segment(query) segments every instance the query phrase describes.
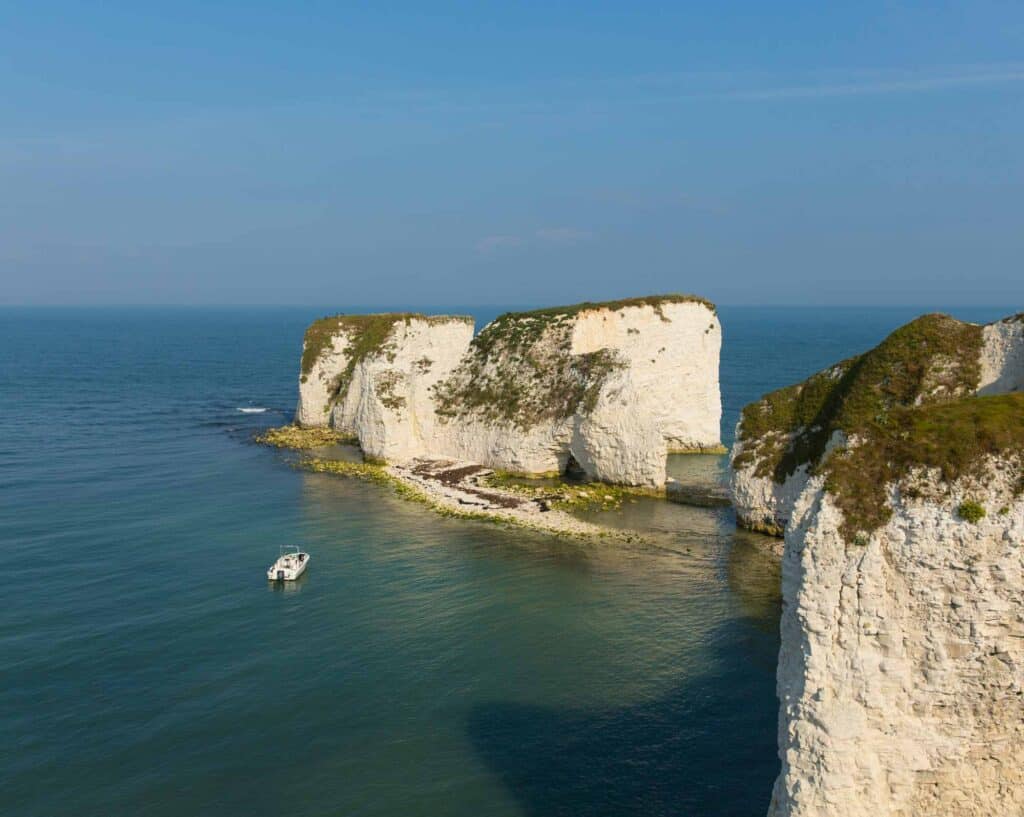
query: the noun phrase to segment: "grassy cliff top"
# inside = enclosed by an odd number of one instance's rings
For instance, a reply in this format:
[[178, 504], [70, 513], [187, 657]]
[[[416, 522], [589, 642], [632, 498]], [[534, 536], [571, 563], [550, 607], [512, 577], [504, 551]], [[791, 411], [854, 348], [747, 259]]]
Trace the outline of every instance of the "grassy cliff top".
[[[890, 517], [884, 487], [903, 478], [916, 466], [940, 468], [947, 481], [977, 469], [987, 454], [1018, 454], [1024, 441], [1024, 426], [1020, 426], [1024, 397], [1015, 395], [980, 398], [974, 396], [979, 381], [982, 326], [961, 322], [948, 315], [927, 314], [896, 330], [873, 350], [839, 363], [799, 384], [772, 392], [743, 410], [738, 434], [744, 446], [734, 461], [736, 467], [754, 466], [755, 474], [782, 482], [802, 465], [825, 476], [827, 486], [846, 516], [846, 534], [875, 529]], [[826, 445], [837, 431], [851, 444], [826, 455]], [[1000, 423], [1019, 424], [1000, 431]]]
[[317, 360], [332, 344], [334, 337], [343, 332], [349, 337], [348, 353], [350, 369], [354, 369], [357, 362], [381, 349], [395, 324], [399, 322], [408, 323], [415, 319], [432, 324], [459, 322], [474, 323], [474, 318], [467, 316], [431, 316], [407, 313], [393, 313], [338, 315], [321, 318], [310, 324], [305, 333], [301, 366], [301, 373], [304, 378], [309, 375]]
[[699, 296], [688, 294], [672, 293], [668, 294], [644, 296], [601, 302], [585, 302], [569, 305], [549, 307], [526, 311], [504, 313], [490, 325], [502, 321], [533, 319], [566, 318], [573, 317], [584, 311], [602, 310], [617, 311], [626, 308], [651, 306], [661, 315], [661, 308], [667, 304], [692, 303], [703, 305], [715, 314], [715, 304]]
[[572, 305], [550, 307], [527, 311], [504, 313], [490, 323], [474, 338], [473, 347], [479, 354], [486, 355], [500, 347], [506, 350], [511, 347], [528, 347], [537, 342], [548, 329], [568, 329], [576, 316], [587, 311], [603, 310], [614, 311], [636, 307], [652, 307], [663, 320], [667, 320], [662, 311], [662, 307], [669, 304], [686, 303], [695, 303], [705, 306], [713, 313], [717, 310], [714, 304], [698, 296], [683, 294], [665, 294], [602, 302], [584, 302]]
[[848, 436], [863, 434], [877, 426], [884, 426], [894, 408], [946, 401], [974, 393], [980, 376], [979, 357], [982, 340], [981, 328], [939, 313], [920, 317], [896, 330], [874, 349], [818, 373], [799, 384], [780, 389], [745, 407], [741, 416], [739, 434], [744, 446], [735, 463], [740, 467], [756, 462], [758, 476], [772, 475], [780, 483], [801, 465], [818, 463], [832, 434], [838, 430]]
[[989, 457], [999, 457], [1018, 471], [1013, 480], [1018, 495], [1024, 492], [1024, 393], [962, 398], [952, 402], [896, 409], [886, 427], [873, 429], [860, 445], [835, 449], [824, 465], [825, 487], [844, 514], [843, 534], [847, 541], [855, 541], [859, 531], [870, 532], [887, 523], [892, 511], [887, 502], [885, 486], [899, 481], [905, 496], [918, 495], [918, 489], [908, 477], [914, 468], [937, 469], [946, 486], [963, 477], [972, 477], [984, 484], [988, 479], [983, 467]]

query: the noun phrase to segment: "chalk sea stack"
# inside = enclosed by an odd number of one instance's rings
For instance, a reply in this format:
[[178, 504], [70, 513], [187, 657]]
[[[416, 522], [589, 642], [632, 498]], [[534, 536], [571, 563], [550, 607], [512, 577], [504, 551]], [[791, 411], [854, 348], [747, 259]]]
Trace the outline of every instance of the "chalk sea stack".
[[664, 487], [668, 452], [719, 450], [721, 409], [718, 375], [721, 329], [713, 304], [695, 296], [665, 295], [602, 303], [588, 303], [501, 315], [474, 337], [471, 318], [397, 314], [338, 316], [315, 322], [305, 334], [297, 423], [306, 426], [328, 425], [357, 438], [366, 456], [400, 464], [414, 459], [444, 457], [528, 475], [553, 474], [576, 468], [589, 479], [654, 488]]

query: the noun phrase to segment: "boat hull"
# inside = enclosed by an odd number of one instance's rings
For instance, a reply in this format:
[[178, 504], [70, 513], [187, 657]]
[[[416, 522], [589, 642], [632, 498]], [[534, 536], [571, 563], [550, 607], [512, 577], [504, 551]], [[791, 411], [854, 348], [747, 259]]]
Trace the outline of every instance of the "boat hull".
[[294, 581], [303, 575], [308, 565], [309, 558], [307, 555], [304, 560], [297, 565], [289, 567], [278, 567], [276, 564], [267, 571], [267, 578], [271, 581]]

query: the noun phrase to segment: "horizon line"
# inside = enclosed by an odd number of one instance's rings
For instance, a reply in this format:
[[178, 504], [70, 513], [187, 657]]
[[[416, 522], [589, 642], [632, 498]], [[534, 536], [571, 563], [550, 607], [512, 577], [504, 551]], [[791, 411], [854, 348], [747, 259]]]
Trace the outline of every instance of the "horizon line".
[[[75, 304], [55, 302], [51, 303], [0, 303], [0, 309], [69, 309], [73, 310], [126, 309], [165, 309], [169, 310], [204, 309], [324, 309], [325, 304], [303, 303], [260, 303], [230, 302], [188, 303], [125, 302]], [[707, 299], [717, 307], [737, 308], [876, 309], [1006, 309], [1006, 304], [990, 303], [911, 303], [813, 303], [781, 302], [763, 303], [718, 301]], [[528, 309], [567, 305], [545, 301], [524, 301], [520, 302], [443, 303], [399, 304], [384, 311], [397, 311], [443, 309], [502, 309], [523, 308]], [[338, 308], [354, 310], [381, 310], [390, 305], [382, 303], [366, 302], [364, 303], [338, 304]], [[611, 298], [590, 302], [599, 305], [605, 301], [621, 300]], [[1024, 299], [1020, 307], [1024, 311]], [[1011, 308], [1010, 313], [1018, 311]]]

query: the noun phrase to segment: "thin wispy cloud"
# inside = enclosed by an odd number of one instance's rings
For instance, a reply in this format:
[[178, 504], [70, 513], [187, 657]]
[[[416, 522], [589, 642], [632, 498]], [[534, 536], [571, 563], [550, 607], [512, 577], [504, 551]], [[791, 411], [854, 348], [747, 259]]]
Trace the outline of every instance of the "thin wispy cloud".
[[[863, 69], [803, 71], [783, 75], [752, 71], [692, 72], [613, 76], [595, 79], [550, 78], [551, 92], [541, 101], [531, 87], [509, 84], [481, 93], [479, 89], [458, 84], [385, 90], [356, 90], [338, 95], [299, 97], [277, 102], [221, 106], [215, 110], [194, 110], [125, 121], [90, 122], [15, 136], [0, 132], [0, 163], [44, 159], [81, 160], [113, 153], [121, 162], [127, 150], [154, 138], [173, 142], [193, 133], [215, 134], [248, 127], [256, 131], [267, 118], [291, 119], [319, 117], [317, 133], [356, 123], [361, 129], [367, 116], [392, 116], [404, 120], [413, 115], [476, 116], [485, 115], [547, 118], [606, 113], [623, 108], [669, 106], [712, 101], [744, 103], [824, 100], [901, 94], [908, 95], [1006, 88], [1024, 85], [1024, 62], [936, 67], [914, 71]], [[500, 245], [516, 236], [494, 236], [481, 239], [482, 249]]]
[[572, 245], [587, 241], [594, 237], [592, 232], [584, 230], [567, 227], [551, 227], [537, 230], [535, 235], [539, 241], [556, 244]]
[[1024, 83], [1024, 62], [941, 66], [918, 70], [893, 70], [862, 68], [799, 71], [783, 75], [754, 71], [675, 72], [582, 79], [552, 76], [548, 79], [550, 94], [547, 102], [538, 102], [532, 90], [513, 84], [491, 88], [483, 99], [468, 88], [450, 87], [401, 92], [391, 101], [454, 112], [481, 111], [539, 113], [550, 110], [563, 110], [568, 105], [583, 109], [707, 100], [735, 100], [739, 101], [804, 99], [894, 94], [912, 94]]
[[[424, 110], [442, 110], [448, 114], [478, 112], [544, 114], [606, 110], [619, 107], [657, 105], [715, 100], [734, 101], [806, 100], [880, 95], [919, 94], [1024, 84], [1024, 63], [1001, 63], [935, 67], [914, 71], [877, 69], [809, 70], [782, 75], [753, 71], [723, 71], [614, 76], [595, 79], [549, 78], [550, 93], [546, 101], [538, 101], [532, 90], [511, 84], [490, 90], [484, 99], [468, 88], [451, 87], [417, 90], [401, 104]], [[404, 99], [403, 92], [391, 100], [395, 104]]]
[[714, 101], [752, 102], [765, 101], [806, 101], [890, 95], [913, 95], [1007, 87], [1024, 83], [1024, 63], [986, 66], [953, 66], [917, 72], [856, 69], [845, 71], [806, 71], [783, 76], [747, 71], [614, 77], [592, 80], [569, 81], [551, 78], [552, 92], [541, 102], [530, 90], [509, 85], [490, 93], [483, 100], [465, 89], [454, 88], [438, 89], [436, 93], [420, 92], [410, 105], [421, 111], [443, 112], [448, 115], [482, 113], [528, 116], [567, 116], [579, 113], [599, 113], [627, 107], [665, 106]]
[[1024, 82], [1024, 68], [986, 73], [949, 74], [933, 76], [910, 77], [901, 79], [880, 79], [869, 81], [782, 86], [780, 87], [721, 92], [710, 95], [719, 98], [761, 100], [841, 97], [870, 95], [907, 94], [962, 88]]
[[482, 238], [477, 242], [476, 247], [477, 251], [483, 254], [491, 254], [501, 250], [521, 246], [524, 242], [522, 237], [514, 235], [491, 235]]
[[539, 228], [531, 234], [526, 236], [510, 234], [490, 235], [479, 240], [476, 245], [477, 251], [482, 254], [491, 254], [504, 250], [528, 246], [572, 246], [594, 239], [594, 233], [588, 230], [561, 226]]

